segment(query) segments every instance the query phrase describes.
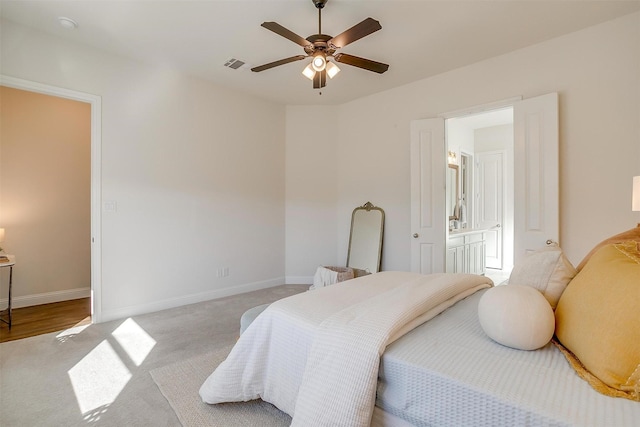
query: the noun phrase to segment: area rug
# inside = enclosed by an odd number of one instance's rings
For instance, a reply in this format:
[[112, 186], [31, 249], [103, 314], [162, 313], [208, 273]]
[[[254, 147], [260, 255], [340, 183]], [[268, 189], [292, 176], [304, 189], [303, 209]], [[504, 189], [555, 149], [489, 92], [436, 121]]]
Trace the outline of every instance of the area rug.
[[256, 426], [279, 427], [290, 426], [291, 418], [269, 403], [259, 400], [249, 402], [209, 405], [203, 402], [198, 393], [200, 387], [213, 370], [224, 360], [232, 348], [227, 347], [222, 349], [150, 371], [151, 376], [169, 403], [184, 427], [201, 426], [217, 426], [221, 427], [242, 426], [252, 427]]

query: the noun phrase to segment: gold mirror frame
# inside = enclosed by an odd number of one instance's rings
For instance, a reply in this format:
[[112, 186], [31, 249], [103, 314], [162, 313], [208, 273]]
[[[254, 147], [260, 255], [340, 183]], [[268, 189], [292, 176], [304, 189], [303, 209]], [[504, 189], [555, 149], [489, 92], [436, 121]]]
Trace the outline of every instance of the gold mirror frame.
[[371, 202], [367, 202], [363, 206], [355, 208], [352, 213], [351, 226], [349, 241], [347, 261], [347, 267], [354, 268], [357, 276], [369, 273], [375, 273], [380, 271], [384, 228], [384, 222], [385, 214], [382, 208], [374, 206]]

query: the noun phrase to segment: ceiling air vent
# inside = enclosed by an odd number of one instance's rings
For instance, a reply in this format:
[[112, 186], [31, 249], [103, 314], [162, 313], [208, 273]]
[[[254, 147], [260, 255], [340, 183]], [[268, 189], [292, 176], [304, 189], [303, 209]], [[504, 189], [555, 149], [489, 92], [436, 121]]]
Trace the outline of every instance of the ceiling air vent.
[[234, 58], [230, 58], [224, 65], [226, 67], [228, 67], [236, 70], [243, 66], [246, 63], [242, 61]]

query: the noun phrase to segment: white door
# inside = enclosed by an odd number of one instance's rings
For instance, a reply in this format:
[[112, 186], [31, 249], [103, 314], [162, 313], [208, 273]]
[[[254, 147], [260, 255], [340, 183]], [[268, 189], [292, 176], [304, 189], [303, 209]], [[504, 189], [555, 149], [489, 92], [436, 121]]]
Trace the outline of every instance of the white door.
[[476, 187], [477, 191], [476, 198], [476, 220], [475, 228], [487, 230], [485, 234], [486, 240], [486, 255], [485, 260], [487, 268], [502, 269], [503, 265], [503, 239], [504, 195], [504, 169], [506, 152], [502, 151], [476, 153], [477, 164], [476, 169]]
[[543, 247], [549, 242], [559, 242], [559, 170], [558, 147], [558, 93], [553, 93], [517, 102], [514, 105], [514, 157], [515, 165], [514, 186], [515, 190], [514, 205], [514, 259], [515, 265], [528, 253]]
[[[558, 143], [558, 93], [553, 93], [542, 96], [514, 102], [514, 264], [529, 252], [545, 246], [547, 241], [559, 243], [559, 204]], [[445, 211], [445, 173], [446, 161], [443, 118], [411, 121], [411, 270], [425, 274], [445, 271], [446, 236], [447, 218]]]
[[425, 274], [445, 272], [445, 240], [447, 224], [445, 206], [445, 194], [446, 188], [445, 173], [446, 165], [444, 127], [444, 119], [440, 118], [411, 121], [411, 271]]

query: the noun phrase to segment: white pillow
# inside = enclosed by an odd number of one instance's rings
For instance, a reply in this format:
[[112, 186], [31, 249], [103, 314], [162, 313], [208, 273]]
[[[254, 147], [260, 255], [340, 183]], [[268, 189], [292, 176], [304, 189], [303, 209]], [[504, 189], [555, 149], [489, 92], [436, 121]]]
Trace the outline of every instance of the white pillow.
[[559, 299], [567, 285], [577, 273], [576, 269], [572, 265], [558, 246], [550, 246], [534, 252], [525, 257], [522, 263], [515, 266], [509, 279], [509, 285], [521, 285], [530, 286], [541, 292], [548, 301], [552, 308], [555, 309]]
[[503, 285], [488, 289], [481, 297], [478, 307], [478, 314], [480, 323], [485, 333], [492, 339], [502, 345], [522, 350], [534, 350], [545, 346], [552, 338], [555, 328], [555, 319], [553, 310], [543, 295], [532, 287], [515, 285]]

